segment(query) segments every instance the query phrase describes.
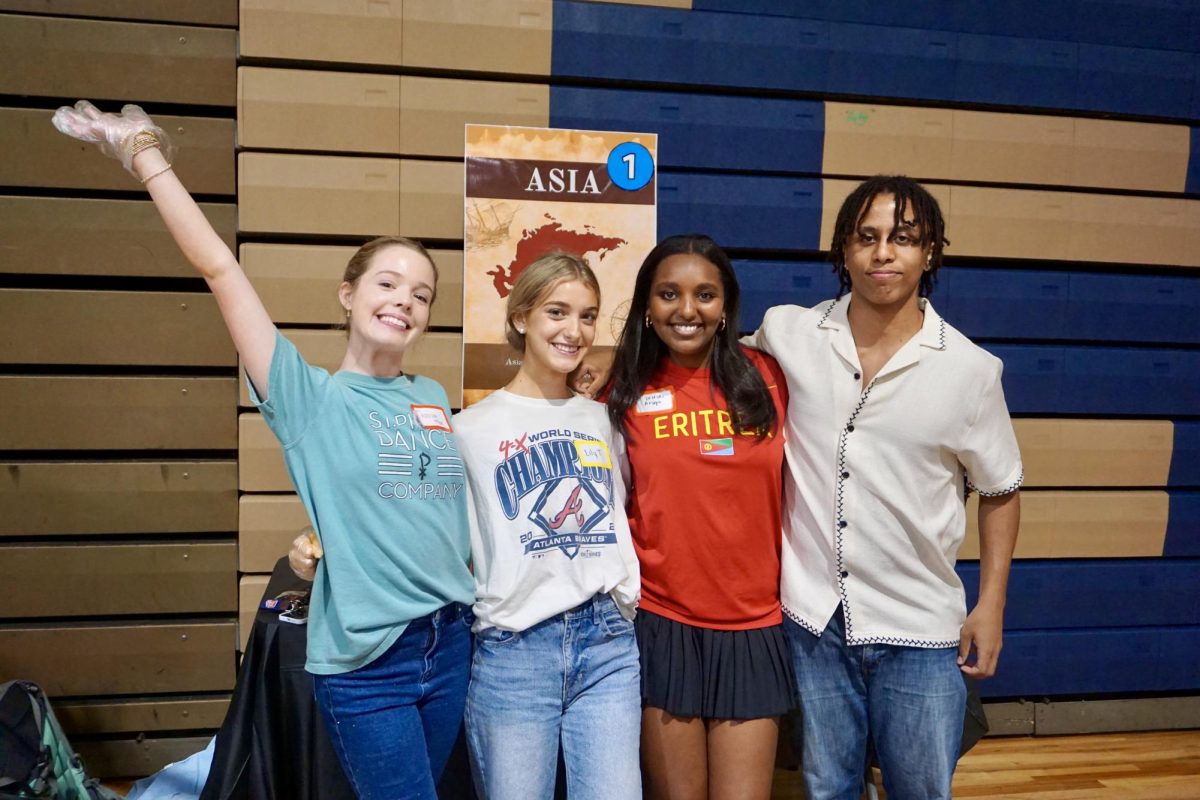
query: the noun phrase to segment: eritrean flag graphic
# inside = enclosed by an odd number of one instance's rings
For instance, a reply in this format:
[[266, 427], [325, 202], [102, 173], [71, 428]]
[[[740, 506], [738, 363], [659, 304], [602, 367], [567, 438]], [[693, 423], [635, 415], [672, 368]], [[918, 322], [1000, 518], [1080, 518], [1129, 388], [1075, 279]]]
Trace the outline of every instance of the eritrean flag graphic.
[[717, 439], [700, 439], [700, 449], [701, 455], [710, 456], [730, 456], [734, 455], [734, 446], [732, 438], [721, 438]]

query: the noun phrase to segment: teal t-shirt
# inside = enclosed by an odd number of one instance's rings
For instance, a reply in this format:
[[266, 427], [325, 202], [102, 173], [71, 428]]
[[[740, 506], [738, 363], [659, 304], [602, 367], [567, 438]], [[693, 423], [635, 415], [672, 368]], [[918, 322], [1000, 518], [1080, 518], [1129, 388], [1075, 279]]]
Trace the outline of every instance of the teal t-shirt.
[[251, 396], [281, 444], [290, 476], [325, 550], [316, 573], [308, 620], [307, 671], [319, 674], [339, 674], [366, 665], [389, 648], [403, 632], [408, 622], [455, 601], [470, 605], [474, 599], [463, 463], [449, 423], [448, 398], [438, 382], [419, 376], [380, 378], [342, 371], [332, 375], [305, 362], [291, 342], [279, 334], [271, 361], [267, 401], [262, 401], [251, 384]]

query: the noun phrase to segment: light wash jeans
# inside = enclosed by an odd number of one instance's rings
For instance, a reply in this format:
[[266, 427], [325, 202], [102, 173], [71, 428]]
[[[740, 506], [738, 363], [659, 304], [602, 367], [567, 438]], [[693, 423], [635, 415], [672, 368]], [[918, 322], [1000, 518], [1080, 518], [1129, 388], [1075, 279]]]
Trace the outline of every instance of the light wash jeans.
[[874, 747], [889, 800], [934, 800], [951, 797], [951, 782], [962, 738], [967, 692], [963, 676], [956, 663], [957, 648], [932, 649], [884, 644], [846, 645], [844, 638], [844, 619], [840, 605], [820, 638], [785, 618], [785, 631], [793, 657], [802, 721], [802, 769], [808, 800], [858, 800], [863, 788], [868, 742]]
[[437, 800], [436, 785], [460, 731], [469, 675], [472, 615], [468, 606], [456, 602], [410, 622], [402, 635], [385, 653], [361, 668], [335, 675], [314, 675], [314, 693], [333, 746], [359, 800]]
[[566, 769], [567, 793], [571, 800], [641, 800], [641, 781], [639, 761], [641, 701], [639, 663], [633, 624], [623, 618], [611, 597], [599, 595], [584, 604], [517, 633], [490, 628], [477, 633], [466, 707], [465, 723], [477, 789], [483, 800], [548, 800], [553, 797], [560, 740]]

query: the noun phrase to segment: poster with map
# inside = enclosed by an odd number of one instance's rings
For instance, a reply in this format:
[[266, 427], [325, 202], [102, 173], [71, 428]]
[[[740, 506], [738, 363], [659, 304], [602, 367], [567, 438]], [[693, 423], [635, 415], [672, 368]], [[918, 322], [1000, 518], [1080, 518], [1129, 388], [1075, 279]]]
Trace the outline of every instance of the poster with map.
[[504, 325], [507, 297], [524, 268], [547, 252], [568, 252], [584, 257], [597, 275], [602, 291], [601, 312], [593, 352], [611, 349], [622, 328], [638, 266], [656, 242], [656, 135], [500, 126], [467, 125], [466, 130], [464, 228], [464, 333], [463, 406], [469, 406], [507, 383], [519, 368], [521, 356], [506, 343]]

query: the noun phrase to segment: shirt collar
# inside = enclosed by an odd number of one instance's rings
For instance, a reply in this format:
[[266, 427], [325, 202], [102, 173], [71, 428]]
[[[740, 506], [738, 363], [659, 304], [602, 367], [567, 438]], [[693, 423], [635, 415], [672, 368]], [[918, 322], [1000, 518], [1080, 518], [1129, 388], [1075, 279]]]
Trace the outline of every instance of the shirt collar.
[[[925, 348], [941, 351], [946, 349], [945, 331], [946, 323], [937, 313], [926, 297], [919, 300], [924, 313], [922, 327], [893, 357], [886, 366], [884, 373], [889, 373], [918, 361], [920, 349]], [[849, 293], [834, 301], [830, 301], [817, 324], [819, 328], [834, 332], [831, 341], [833, 347], [840, 357], [856, 367], [859, 361], [848, 321], [848, 309], [853, 295]]]

